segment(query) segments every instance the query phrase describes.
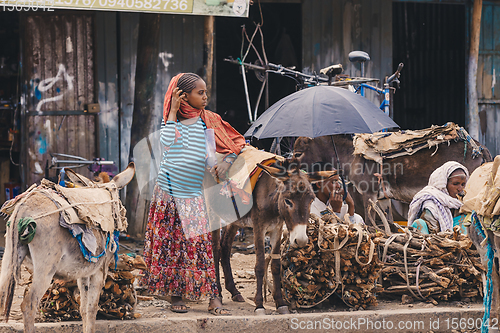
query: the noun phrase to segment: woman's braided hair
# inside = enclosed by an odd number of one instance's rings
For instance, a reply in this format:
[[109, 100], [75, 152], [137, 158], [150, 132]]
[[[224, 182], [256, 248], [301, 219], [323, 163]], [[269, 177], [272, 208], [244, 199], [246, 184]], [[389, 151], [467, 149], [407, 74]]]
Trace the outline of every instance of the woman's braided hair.
[[200, 76], [194, 73], [185, 73], [185, 74], [181, 76], [178, 80], [177, 87], [183, 91], [184, 92], [189, 93], [196, 87], [195, 82], [202, 79]]

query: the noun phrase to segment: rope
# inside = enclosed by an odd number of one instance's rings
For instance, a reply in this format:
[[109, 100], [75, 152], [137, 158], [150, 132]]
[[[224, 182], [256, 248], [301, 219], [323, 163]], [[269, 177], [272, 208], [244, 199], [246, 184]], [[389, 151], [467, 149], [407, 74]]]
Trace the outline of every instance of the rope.
[[465, 164], [466, 159], [467, 147], [467, 141], [465, 141], [464, 144], [464, 154], [463, 161]]
[[483, 147], [479, 145], [477, 145], [470, 135], [468, 133], [464, 128], [460, 127], [457, 131], [458, 137], [465, 143], [464, 160], [467, 148], [467, 143], [471, 144], [472, 152], [471, 154], [473, 159], [474, 159], [479, 156], [482, 155]]
[[416, 270], [416, 285], [417, 291], [422, 298], [422, 299], [426, 299], [425, 298], [422, 294], [420, 290], [419, 283], [419, 278], [420, 268], [423, 261], [421, 256], [418, 261], [417, 260], [418, 264]]
[[370, 242], [370, 246], [369, 255], [367, 263], [362, 263], [359, 259], [359, 248], [361, 244], [363, 236], [363, 229], [360, 224], [356, 224], [352, 225], [354, 229], [356, 229], [358, 233], [358, 241], [355, 254], [355, 258], [358, 263], [362, 266], [365, 266], [370, 264], [373, 258], [375, 247], [375, 243], [368, 236], [368, 238]]
[[398, 235], [399, 234], [393, 234], [386, 240], [384, 244], [384, 248], [382, 258], [382, 263], [385, 263], [387, 258], [388, 247], [395, 239]]
[[481, 221], [479, 219], [475, 211], [472, 212], [472, 217], [477, 234], [487, 240], [487, 257], [488, 259], [487, 268], [486, 291], [483, 298], [483, 303], [485, 310], [482, 322], [481, 333], [488, 333], [489, 329], [489, 322], [491, 307], [492, 295], [493, 289], [492, 276], [492, 272], [494, 256], [494, 252], [490, 242], [482, 227]]
[[412, 238], [413, 238], [413, 234], [406, 228], [405, 227], [405, 232], [408, 236], [408, 239], [403, 248], [404, 256], [405, 275], [406, 275], [407, 288], [410, 292], [415, 298], [419, 299], [419, 298], [413, 291], [410, 287], [409, 280], [408, 266], [407, 259], [407, 249], [409, 245]]

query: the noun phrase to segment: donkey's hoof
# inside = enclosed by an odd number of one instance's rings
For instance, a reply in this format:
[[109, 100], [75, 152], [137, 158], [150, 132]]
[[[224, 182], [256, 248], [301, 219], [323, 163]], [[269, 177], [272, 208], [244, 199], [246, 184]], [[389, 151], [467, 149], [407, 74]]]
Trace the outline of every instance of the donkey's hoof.
[[237, 294], [237, 295], [232, 296], [232, 301], [237, 302], [245, 302], [244, 298], [241, 294]]
[[286, 306], [281, 306], [277, 308], [277, 312], [280, 314], [290, 314], [290, 312], [288, 308], [288, 306], [284, 305]]
[[259, 309], [255, 309], [255, 315], [260, 315], [258, 316], [265, 315], [266, 315], [266, 312], [264, 308], [257, 308]]

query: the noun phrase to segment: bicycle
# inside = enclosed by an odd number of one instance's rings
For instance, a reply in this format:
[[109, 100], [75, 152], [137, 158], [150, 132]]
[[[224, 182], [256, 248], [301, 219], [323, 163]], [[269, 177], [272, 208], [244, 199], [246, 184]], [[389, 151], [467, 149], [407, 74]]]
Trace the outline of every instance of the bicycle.
[[[398, 88], [400, 83], [399, 78], [404, 64], [400, 63], [397, 70], [390, 76], [385, 78], [382, 89], [367, 83], [380, 81], [375, 78], [364, 78], [364, 63], [370, 59], [368, 53], [361, 51], [353, 51], [349, 53], [349, 60], [354, 63], [359, 62], [361, 66], [361, 77], [349, 77], [340, 75], [343, 71], [342, 65], [338, 64], [327, 67], [320, 70], [322, 76], [315, 74], [307, 74], [294, 70], [294, 68], [287, 68], [281, 65], [269, 63], [264, 68], [258, 60], [256, 64], [242, 62], [240, 59], [226, 58], [224, 61], [230, 62], [251, 70], [255, 71], [257, 78], [264, 78], [266, 73], [273, 73], [296, 80], [296, 87], [297, 91], [306, 88], [321, 85], [326, 85], [342, 87], [347, 85], [352, 86], [355, 93], [365, 96], [365, 88], [374, 91], [380, 95], [384, 96], [379, 108], [388, 115], [392, 115], [390, 99], [393, 92]], [[287, 158], [292, 156], [294, 144], [296, 137], [278, 137], [273, 140], [270, 148], [270, 152]], [[250, 124], [256, 119], [259, 102], [262, 94], [262, 89], [253, 114], [248, 109]], [[247, 103], [249, 103], [248, 96], [247, 97]]]
[[[49, 179], [49, 169], [56, 169], [56, 177], [61, 169], [66, 168], [76, 169], [85, 166], [87, 166], [90, 172], [96, 177], [100, 172], [106, 172], [111, 178], [115, 176], [116, 171], [118, 170], [116, 166], [113, 161], [108, 161], [101, 158], [95, 158], [92, 160], [88, 160], [82, 157], [73, 155], [57, 153], [51, 153], [51, 164], [49, 167], [49, 160], [46, 161], [45, 172], [45, 178]], [[66, 158], [61, 160], [60, 157]]]
[[[400, 63], [395, 73], [390, 76], [385, 78], [383, 86], [383, 89], [364, 83], [359, 83], [357, 88], [355, 88], [355, 92], [361, 94], [359, 95], [365, 96], [365, 88], [374, 91], [380, 95], [385, 96], [379, 108], [387, 114], [387, 115], [392, 116], [392, 112], [390, 100], [391, 93], [395, 93], [396, 85], [398, 90], [400, 86], [399, 78], [404, 65], [405, 64]], [[361, 51], [353, 51], [349, 53], [349, 60], [354, 63], [359, 62], [361, 66], [361, 77], [364, 77], [364, 63], [370, 59], [368, 53]]]

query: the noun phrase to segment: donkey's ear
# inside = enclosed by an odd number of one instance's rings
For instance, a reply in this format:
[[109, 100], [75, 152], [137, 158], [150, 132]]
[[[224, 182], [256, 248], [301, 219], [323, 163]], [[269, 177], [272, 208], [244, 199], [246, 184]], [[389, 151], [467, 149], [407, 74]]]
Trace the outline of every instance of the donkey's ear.
[[134, 162], [130, 162], [127, 168], [119, 174], [114, 177], [113, 178], [111, 182], [114, 182], [119, 189], [123, 188], [125, 186], [133, 179], [135, 172], [135, 166]]
[[272, 177], [279, 180], [284, 182], [285, 181], [289, 179], [289, 177], [288, 172], [284, 169], [268, 166], [263, 165], [257, 162], [257, 166], [263, 170], [266, 173]]
[[329, 180], [331, 179], [338, 180], [339, 178], [337, 170], [332, 170], [334, 171], [320, 171], [312, 172], [307, 174], [309, 180], [312, 184], [320, 182]]

